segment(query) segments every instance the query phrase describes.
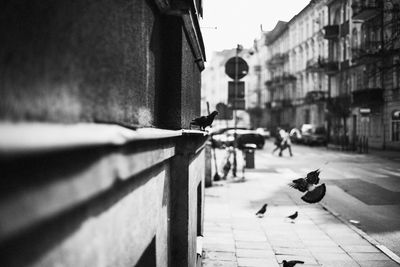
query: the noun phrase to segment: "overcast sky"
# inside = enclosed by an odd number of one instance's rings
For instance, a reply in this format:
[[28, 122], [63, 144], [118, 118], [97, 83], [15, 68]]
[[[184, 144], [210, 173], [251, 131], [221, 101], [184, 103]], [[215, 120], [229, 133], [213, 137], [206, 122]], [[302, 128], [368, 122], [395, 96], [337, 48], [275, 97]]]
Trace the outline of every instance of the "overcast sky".
[[278, 20], [288, 21], [308, 4], [310, 0], [203, 0], [203, 19], [200, 23], [206, 50], [207, 60], [209, 61], [213, 51], [219, 51], [226, 49], [235, 48], [237, 44], [242, 44], [246, 49], [251, 47], [254, 39], [260, 37], [260, 25], [262, 25], [264, 31], [272, 30]]

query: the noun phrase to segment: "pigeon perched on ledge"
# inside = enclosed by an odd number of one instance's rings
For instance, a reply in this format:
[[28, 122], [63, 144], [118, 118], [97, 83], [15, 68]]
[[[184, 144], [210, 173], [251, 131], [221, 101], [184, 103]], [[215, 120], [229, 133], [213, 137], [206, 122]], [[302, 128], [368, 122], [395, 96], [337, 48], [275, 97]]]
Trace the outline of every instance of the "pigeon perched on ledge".
[[207, 116], [202, 116], [198, 118], [193, 119], [190, 124], [191, 125], [195, 125], [200, 127], [200, 130], [206, 130], [204, 129], [208, 126], [211, 126], [213, 122], [215, 117], [218, 113], [217, 111], [213, 111], [212, 113]]
[[307, 192], [301, 199], [307, 203], [315, 203], [320, 201], [324, 197], [326, 192], [326, 188], [325, 184], [323, 184], [316, 186], [319, 182], [320, 180], [319, 176], [320, 172], [318, 169], [316, 170], [308, 173], [306, 177], [307, 178], [299, 178], [292, 181], [292, 183], [289, 183], [289, 186], [300, 191], [301, 192]]

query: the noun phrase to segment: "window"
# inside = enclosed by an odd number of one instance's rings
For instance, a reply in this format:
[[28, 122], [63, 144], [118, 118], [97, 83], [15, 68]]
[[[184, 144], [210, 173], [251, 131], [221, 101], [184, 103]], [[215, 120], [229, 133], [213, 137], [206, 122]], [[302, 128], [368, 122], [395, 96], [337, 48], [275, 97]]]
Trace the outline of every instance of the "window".
[[344, 51], [346, 52], [345, 55], [345, 60], [349, 59], [351, 50], [350, 40], [349, 36], [346, 36], [345, 43], [346, 50]]
[[[305, 124], [310, 124], [310, 111], [311, 110], [307, 109], [305, 110], [304, 111], [304, 118]], [[400, 121], [399, 119], [399, 123], [400, 125]]]
[[392, 141], [397, 142], [399, 142], [400, 140], [400, 110], [396, 110], [392, 112], [392, 125], [391, 129], [392, 137]]
[[400, 87], [400, 56], [399, 58], [398, 56], [393, 59], [393, 67], [394, 65], [393, 72], [393, 89], [399, 89]]
[[358, 33], [357, 28], [354, 28], [352, 34], [352, 44], [353, 48], [358, 48]]
[[381, 121], [380, 116], [372, 114], [370, 117], [370, 127], [369, 132], [370, 130], [370, 136], [375, 137], [380, 137], [381, 129]]

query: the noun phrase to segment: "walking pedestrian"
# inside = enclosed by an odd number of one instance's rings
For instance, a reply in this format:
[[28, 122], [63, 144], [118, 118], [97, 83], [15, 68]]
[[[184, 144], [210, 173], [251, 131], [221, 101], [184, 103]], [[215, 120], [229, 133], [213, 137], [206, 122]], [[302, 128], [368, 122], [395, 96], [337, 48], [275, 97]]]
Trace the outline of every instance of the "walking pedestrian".
[[289, 133], [283, 129], [282, 128], [279, 132], [279, 136], [280, 136], [282, 140], [281, 142], [279, 155], [281, 158], [283, 150], [285, 150], [287, 148], [291, 157], [293, 156], [291, 146], [291, 142]]
[[275, 151], [279, 149], [281, 149], [282, 138], [280, 134], [281, 127], [277, 127], [275, 135], [275, 139], [274, 143], [275, 147], [272, 152], [273, 155]]

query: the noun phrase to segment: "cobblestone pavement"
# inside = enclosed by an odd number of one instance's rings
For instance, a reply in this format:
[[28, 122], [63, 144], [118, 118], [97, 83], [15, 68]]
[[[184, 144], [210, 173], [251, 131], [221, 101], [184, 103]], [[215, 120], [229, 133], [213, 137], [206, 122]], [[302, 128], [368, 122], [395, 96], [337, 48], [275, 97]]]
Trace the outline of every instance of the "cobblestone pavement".
[[[294, 177], [285, 177], [277, 170], [265, 168], [261, 170], [246, 171], [244, 182], [241, 178], [214, 182], [212, 187], [206, 189], [203, 248], [203, 266], [207, 267], [216, 266], [281, 266], [283, 260], [301, 259], [305, 264], [296, 266], [330, 266], [347, 267], [358, 266], [384, 267], [399, 266], [396, 262], [392, 260], [350, 227], [319, 204], [307, 204], [301, 201], [301, 193], [289, 188], [286, 184]], [[268, 203], [268, 207], [264, 217], [258, 217], [254, 214], [264, 203]], [[294, 222], [286, 217], [296, 211], [300, 214]]]

